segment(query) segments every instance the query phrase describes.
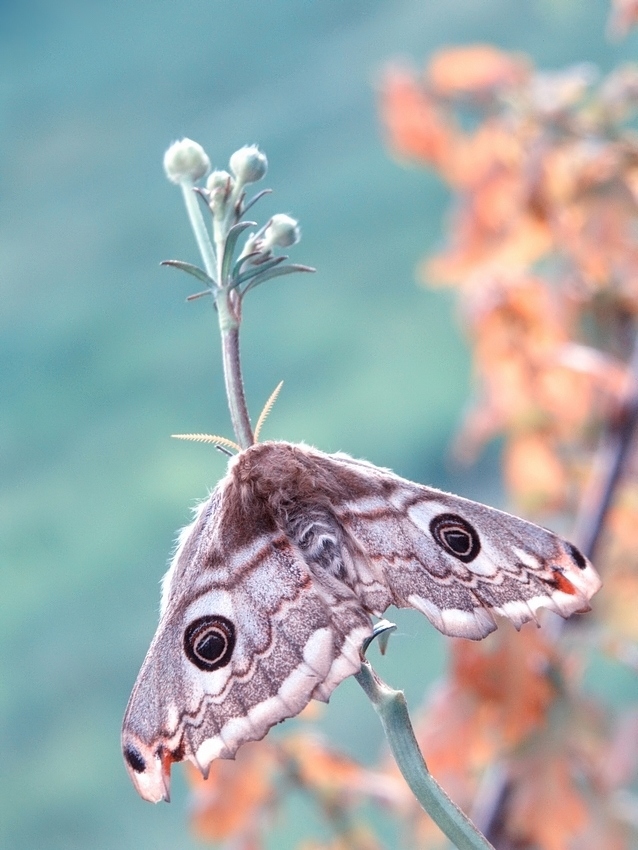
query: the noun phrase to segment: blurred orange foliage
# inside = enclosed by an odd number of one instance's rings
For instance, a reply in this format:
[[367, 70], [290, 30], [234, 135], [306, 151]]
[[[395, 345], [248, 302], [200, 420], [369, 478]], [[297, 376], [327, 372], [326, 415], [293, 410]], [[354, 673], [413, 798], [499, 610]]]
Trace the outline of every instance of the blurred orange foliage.
[[[428, 284], [455, 286], [472, 347], [477, 394], [456, 442], [456, 456], [470, 461], [487, 439], [503, 437], [503, 474], [508, 493], [522, 511], [566, 520], [578, 511], [594, 455], [599, 466], [613, 462], [608, 451], [595, 453], [602, 431], [622, 428], [628, 404], [638, 404], [637, 377], [627, 364], [635, 345], [638, 308], [638, 139], [627, 124], [638, 108], [638, 66], [625, 66], [600, 79], [592, 66], [582, 65], [551, 74], [539, 72], [521, 57], [483, 46], [447, 50], [432, 57], [423, 75], [391, 67], [385, 76], [380, 105], [390, 147], [397, 156], [434, 169], [450, 189], [454, 203], [446, 248], [420, 265], [420, 275]], [[448, 679], [432, 698], [419, 724], [419, 741], [435, 775], [467, 811], [481, 792], [480, 776], [500, 764], [508, 779], [491, 838], [500, 847], [522, 850], [569, 850], [573, 848], [628, 848], [630, 828], [615, 802], [619, 783], [609, 783], [610, 723], [598, 721], [578, 689], [579, 656], [594, 638], [570, 649], [527, 628], [519, 635], [500, 631], [477, 646], [455, 642]], [[638, 670], [638, 467], [631, 461], [616, 487], [597, 563], [607, 582], [598, 607], [601, 619], [598, 648]], [[637, 17], [638, 4], [615, 3], [625, 27]], [[589, 487], [588, 499], [604, 503], [607, 493]], [[421, 822], [419, 835], [432, 842], [435, 834]], [[635, 778], [636, 760], [622, 781]], [[445, 132], [446, 145], [431, 144]]]
[[526, 77], [528, 63], [524, 56], [519, 57], [504, 53], [490, 45], [471, 45], [462, 47], [447, 49], [434, 54], [429, 63], [429, 75], [433, 90], [438, 97], [451, 97], [459, 95], [469, 95], [475, 97], [502, 87], [516, 85]]
[[581, 840], [591, 825], [587, 807], [573, 780], [573, 771], [568, 759], [562, 753], [546, 752], [541, 751], [535, 757], [520, 764], [510, 809], [510, 833], [515, 840], [542, 847], [546, 850], [561, 850]]
[[609, 23], [609, 30], [612, 35], [618, 37], [624, 36], [638, 21], [638, 0], [612, 0], [612, 12]]
[[274, 778], [277, 762], [276, 750], [268, 743], [261, 744], [249, 743], [241, 748], [234, 761], [217, 760], [212, 764], [208, 779], [204, 781], [198, 769], [189, 765], [189, 775], [193, 796], [192, 812], [194, 829], [199, 838], [219, 842], [232, 836], [241, 850], [253, 850], [260, 846], [259, 835], [265, 819], [275, 803]]
[[[480, 393], [457, 443], [457, 452], [471, 459], [484, 441], [499, 433], [507, 438], [503, 473], [520, 509], [571, 509], [593, 434], [617, 399], [621, 382], [601, 380], [595, 357], [575, 359], [572, 344], [588, 323], [594, 327], [611, 360], [626, 356], [626, 329], [638, 309], [638, 242], [636, 238], [638, 146], [632, 132], [621, 129], [638, 104], [638, 68], [626, 65], [595, 85], [595, 71], [586, 64], [552, 74], [537, 73], [529, 62], [489, 47], [453, 49], [433, 56], [422, 78], [403, 69], [389, 68], [384, 80], [381, 108], [390, 146], [397, 155], [434, 168], [455, 194], [448, 247], [421, 266], [423, 279], [459, 287], [463, 314], [472, 338], [475, 370]], [[471, 109], [475, 128], [464, 131], [462, 115]]]
[[216, 760], [212, 763], [208, 779], [204, 780], [196, 767], [189, 768], [189, 778], [192, 789], [192, 816], [194, 831], [200, 839], [217, 842], [229, 841], [236, 850], [261, 850], [266, 826], [283, 807], [286, 795], [293, 789], [302, 790], [314, 799], [327, 822], [331, 824], [336, 835], [333, 841], [327, 844], [306, 842], [301, 847], [331, 850], [376, 850], [380, 847], [374, 834], [359, 820], [353, 817], [353, 812], [365, 800], [393, 809], [401, 809], [412, 799], [401, 777], [388, 774], [387, 770], [366, 768], [328, 745], [313, 731], [297, 728], [286, 736], [243, 745], [233, 761]]

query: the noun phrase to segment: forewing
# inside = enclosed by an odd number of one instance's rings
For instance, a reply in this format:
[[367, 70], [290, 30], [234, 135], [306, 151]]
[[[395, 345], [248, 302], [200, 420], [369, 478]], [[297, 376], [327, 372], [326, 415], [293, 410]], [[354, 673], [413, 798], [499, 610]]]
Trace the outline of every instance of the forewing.
[[508, 514], [466, 499], [406, 481], [391, 473], [338, 455], [334, 463], [357, 473], [370, 481], [370, 494], [339, 505], [337, 516], [350, 535], [359, 554], [354, 559], [368, 575], [376, 574], [378, 583], [384, 581], [390, 596], [387, 604], [419, 609], [442, 633], [479, 640], [496, 628], [494, 612], [508, 618], [519, 628], [524, 621], [535, 620], [538, 608], [547, 607], [564, 617], [589, 609], [589, 600], [602, 584], [594, 568], [575, 547], [552, 532]]
[[327, 599], [315, 585], [300, 554], [283, 533], [275, 531], [260, 535], [228, 556], [220, 552], [214, 520], [216, 506], [205, 504], [178, 551], [165, 592], [165, 605], [156, 634], [132, 692], [123, 725], [123, 748], [129, 773], [140, 794], [148, 800], [168, 799], [170, 763], [188, 757], [205, 772], [213, 758], [232, 757], [242, 743], [262, 738], [273, 725], [300, 712], [313, 696], [326, 699], [339, 682], [360, 668], [359, 645], [372, 630], [369, 617], [354, 598]]

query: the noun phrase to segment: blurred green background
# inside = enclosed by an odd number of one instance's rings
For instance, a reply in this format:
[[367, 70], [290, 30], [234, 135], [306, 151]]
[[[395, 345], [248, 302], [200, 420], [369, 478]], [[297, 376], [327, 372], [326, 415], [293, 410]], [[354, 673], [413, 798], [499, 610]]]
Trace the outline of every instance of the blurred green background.
[[[342, 449], [415, 479], [499, 502], [497, 452], [491, 452], [469, 473], [449, 468], [445, 452], [470, 390], [467, 355], [449, 295], [416, 286], [414, 265], [439, 240], [446, 201], [442, 188], [426, 173], [402, 169], [385, 153], [375, 111], [375, 83], [386, 59], [408, 56], [419, 64], [435, 47], [483, 40], [528, 53], [544, 68], [592, 59], [605, 70], [635, 53], [636, 37], [614, 46], [603, 39], [608, 0], [268, 0], [135, 0], [129, 3], [88, 0], [5, 0], [0, 5], [0, 120], [1, 452], [2, 808], [3, 845], [12, 850], [191, 848], [181, 767], [174, 769], [173, 804], [153, 807], [137, 798], [120, 760], [119, 727], [126, 700], [155, 627], [161, 578], [177, 528], [188, 520], [190, 508], [224, 472], [224, 458], [209, 447], [171, 441], [170, 432], [201, 431], [230, 435], [214, 317], [209, 301], [185, 304], [191, 279], [157, 265], [165, 257], [199, 261], [178, 190], [164, 179], [160, 161], [168, 143], [185, 135], [201, 142], [218, 168], [239, 145], [257, 141], [271, 161], [266, 183], [276, 191], [253, 211], [262, 220], [281, 210], [299, 217], [305, 235], [291, 258], [317, 267], [317, 274], [277, 280], [251, 293], [245, 308], [243, 350], [248, 399], [255, 416], [278, 380], [284, 387], [263, 437], [304, 440], [330, 451]], [[444, 642], [420, 616], [404, 613], [381, 672], [416, 704], [444, 667]], [[363, 695], [351, 680], [338, 689], [322, 723], [333, 742], [360, 758], [372, 760], [380, 745], [379, 725]], [[322, 836], [322, 827], [297, 799], [278, 821], [271, 846], [291, 847], [300, 836]]]

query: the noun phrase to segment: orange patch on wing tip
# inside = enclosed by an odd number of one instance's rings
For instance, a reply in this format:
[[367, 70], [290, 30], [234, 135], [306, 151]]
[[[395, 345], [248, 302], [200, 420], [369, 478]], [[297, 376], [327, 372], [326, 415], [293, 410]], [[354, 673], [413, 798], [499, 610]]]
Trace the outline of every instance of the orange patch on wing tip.
[[556, 569], [553, 572], [553, 583], [556, 589], [564, 593], [571, 595], [575, 595], [577, 591], [573, 584], [568, 580], [560, 570]]
[[165, 747], [161, 747], [160, 758], [162, 770], [163, 774], [170, 774], [171, 765], [174, 761], [172, 753]]

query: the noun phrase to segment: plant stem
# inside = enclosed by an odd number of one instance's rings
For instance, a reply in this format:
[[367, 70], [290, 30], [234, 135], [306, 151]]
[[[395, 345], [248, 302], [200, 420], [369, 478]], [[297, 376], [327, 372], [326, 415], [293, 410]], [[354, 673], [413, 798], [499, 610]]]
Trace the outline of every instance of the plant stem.
[[408, 785], [423, 808], [459, 850], [495, 850], [465, 815], [447, 795], [429, 771], [421, 753], [414, 733], [403, 693], [392, 689], [378, 678], [368, 661], [364, 659], [360, 671], [354, 676], [371, 701], [380, 718], [393, 755]]
[[243, 450], [255, 443], [247, 407], [243, 383], [239, 345], [240, 307], [237, 293], [227, 288], [221, 288], [216, 295], [216, 301], [221, 338], [223, 365], [226, 391], [231, 419], [236, 439]]
[[239, 294], [230, 288], [230, 281], [222, 280], [222, 267], [224, 247], [230, 225], [230, 218], [226, 217], [222, 222], [215, 221], [214, 230], [217, 252], [213, 245], [202, 215], [198, 200], [195, 194], [193, 181], [183, 180], [180, 185], [188, 215], [207, 274], [218, 284], [213, 290], [218, 316], [222, 348], [222, 357], [226, 392], [232, 424], [236, 439], [243, 450], [254, 444], [254, 439], [246, 402], [242, 377], [239, 344], [239, 330], [241, 319], [241, 306]]

